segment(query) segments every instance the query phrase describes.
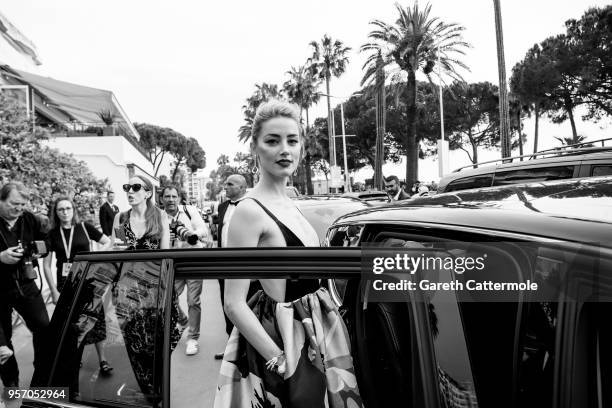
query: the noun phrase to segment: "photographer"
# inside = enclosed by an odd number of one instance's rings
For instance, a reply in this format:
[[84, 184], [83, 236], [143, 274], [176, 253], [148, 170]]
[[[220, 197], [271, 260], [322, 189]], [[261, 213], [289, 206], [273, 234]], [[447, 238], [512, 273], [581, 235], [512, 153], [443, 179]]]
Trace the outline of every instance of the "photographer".
[[[44, 246], [45, 233], [40, 221], [35, 215], [23, 210], [29, 198], [29, 193], [21, 183], [9, 182], [0, 188], [0, 343], [0, 347], [4, 346], [14, 350], [11, 342], [12, 332], [12, 314], [13, 308], [20, 314], [33, 336], [34, 360], [34, 366], [42, 360], [42, 348], [44, 340], [44, 332], [49, 323], [49, 319], [41, 293], [35, 282], [37, 261], [38, 255], [47, 255]], [[16, 359], [13, 354], [4, 364], [0, 365], [0, 375], [5, 387], [16, 387], [19, 383], [19, 373]]]
[[[211, 244], [207, 226], [202, 219], [198, 210], [194, 206], [179, 205], [180, 197], [178, 187], [168, 186], [162, 189], [161, 195], [164, 208], [170, 219], [170, 242], [171, 248], [202, 248]], [[183, 314], [182, 321], [189, 324], [188, 339], [186, 345], [186, 355], [196, 355], [199, 350], [198, 342], [200, 333], [201, 307], [202, 280], [176, 280], [175, 285], [175, 292], [178, 297], [187, 285], [188, 319]]]

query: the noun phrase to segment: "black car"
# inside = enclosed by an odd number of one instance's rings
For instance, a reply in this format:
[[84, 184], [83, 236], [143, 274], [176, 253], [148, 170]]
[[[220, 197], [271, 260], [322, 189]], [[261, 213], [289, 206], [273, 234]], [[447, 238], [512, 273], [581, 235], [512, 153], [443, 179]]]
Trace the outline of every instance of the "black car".
[[[439, 193], [495, 186], [500, 186], [532, 182], [612, 175], [612, 147], [608, 146], [596, 147], [581, 147], [589, 142], [582, 144], [560, 147], [518, 157], [494, 160], [480, 163], [476, 166], [464, 166], [446, 175], [440, 180], [437, 191]], [[610, 142], [612, 138], [600, 140], [601, 143]]]
[[[166, 407], [212, 406], [216, 377], [213, 355], [224, 336], [222, 327], [211, 323], [203, 336], [211, 347], [202, 347], [201, 361], [181, 357], [171, 317], [174, 279], [206, 279], [205, 299], [210, 299], [216, 287], [213, 278], [250, 278], [323, 279], [340, 307], [349, 332], [359, 388], [367, 407], [612, 407], [612, 328], [607, 319], [612, 313], [612, 177], [512, 186], [422, 198], [415, 202], [364, 209], [337, 219], [326, 235], [326, 248], [259, 248], [109, 252], [79, 255], [53, 316], [48, 341], [47, 361], [41, 362], [34, 375], [33, 386], [69, 387], [70, 403], [25, 399], [25, 407], [117, 407], [121, 406]], [[421, 268], [408, 275], [439, 286], [377, 294], [376, 282], [386, 274], [375, 275], [372, 256], [399, 252], [424, 261], [437, 257], [452, 265]], [[483, 276], [466, 266], [468, 259], [484, 259], [491, 284], [541, 285], [551, 290], [542, 294], [525, 289], [487, 292], [444, 289], [453, 279], [467, 286], [471, 280], [482, 281]], [[100, 319], [101, 311], [106, 319], [107, 354], [115, 366], [113, 376], [100, 376], [95, 366], [95, 355], [85, 339]], [[146, 316], [147, 324], [134, 328], [134, 315]], [[391, 273], [386, 284], [398, 284]], [[207, 376], [201, 374], [204, 366], [212, 367]]]

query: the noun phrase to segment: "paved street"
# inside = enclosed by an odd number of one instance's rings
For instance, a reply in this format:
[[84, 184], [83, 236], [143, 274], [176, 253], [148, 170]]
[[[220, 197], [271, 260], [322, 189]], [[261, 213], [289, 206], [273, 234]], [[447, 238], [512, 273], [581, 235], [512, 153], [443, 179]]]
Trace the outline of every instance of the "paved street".
[[[185, 356], [186, 331], [172, 355], [171, 366], [171, 403], [173, 408], [212, 407], [220, 364], [220, 360], [214, 360], [214, 354], [223, 351], [226, 341], [225, 326], [220, 302], [218, 281], [204, 281], [202, 300], [202, 316], [200, 346], [200, 352], [194, 356]], [[110, 376], [105, 377], [99, 376], [98, 361], [94, 346], [87, 346], [83, 355], [83, 364], [80, 375], [80, 393], [84, 396], [94, 394], [127, 395], [138, 387], [135, 381], [129, 382], [122, 373], [132, 372], [124, 347], [107, 347], [105, 351], [110, 365], [114, 368]], [[23, 324], [16, 327], [13, 338], [20, 369], [20, 381], [23, 386], [29, 384], [33, 372], [32, 361], [33, 357], [30, 333]], [[185, 291], [179, 299], [182, 309], [187, 312], [186, 295]], [[7, 403], [6, 408], [17, 407], [16, 403]], [[48, 309], [51, 315], [54, 307], [49, 304]], [[4, 407], [0, 401], [0, 408]]]

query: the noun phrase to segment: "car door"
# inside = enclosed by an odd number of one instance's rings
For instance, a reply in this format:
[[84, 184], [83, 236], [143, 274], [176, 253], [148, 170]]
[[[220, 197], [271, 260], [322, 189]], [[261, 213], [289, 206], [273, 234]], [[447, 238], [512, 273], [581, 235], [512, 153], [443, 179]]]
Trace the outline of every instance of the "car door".
[[[171, 296], [172, 292], [168, 287], [169, 267], [172, 263], [159, 256], [143, 253], [137, 254], [116, 252], [78, 257], [65, 291], [63, 292], [50, 325], [49, 345], [46, 350], [48, 359], [43, 366], [37, 366], [32, 385], [39, 387], [62, 387], [68, 392], [61, 401], [51, 402], [43, 399], [23, 401], [23, 407], [68, 407], [113, 406], [158, 407], [162, 400], [163, 365], [161, 358], [164, 346], [164, 332], [172, 333], [174, 328], [164, 328], [171, 323], [164, 321], [166, 302], [165, 296]], [[109, 372], [103, 372], [100, 364], [103, 358], [114, 368]]]

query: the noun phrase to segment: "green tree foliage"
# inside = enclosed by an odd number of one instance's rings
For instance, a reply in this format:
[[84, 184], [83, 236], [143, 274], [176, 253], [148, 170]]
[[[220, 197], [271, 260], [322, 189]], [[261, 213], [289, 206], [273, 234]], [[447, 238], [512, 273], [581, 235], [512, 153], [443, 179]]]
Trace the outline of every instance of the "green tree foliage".
[[[612, 24], [611, 19], [612, 5], [601, 9], [597, 8], [589, 9], [579, 20], [571, 19], [566, 22], [566, 33], [550, 37], [530, 49], [523, 60], [514, 67], [511, 80], [511, 89], [524, 101], [533, 105], [537, 123], [540, 111], [545, 112], [557, 124], [569, 119], [571, 125], [574, 144], [578, 142], [579, 138], [574, 116], [576, 107], [584, 104], [588, 110], [584, 119], [598, 119], [605, 115], [612, 115], [612, 54], [609, 47], [612, 42]], [[537, 147], [537, 125], [535, 143]]]
[[[328, 112], [328, 120], [331, 120], [330, 82], [332, 77], [339, 77], [346, 71], [349, 61], [348, 53], [352, 49], [344, 45], [342, 41], [338, 40], [334, 40], [326, 33], [320, 42], [313, 41], [309, 44], [312, 48], [312, 55], [309, 60], [310, 62], [309, 68], [314, 76], [325, 81], [326, 87], [326, 96]], [[327, 134], [330, 141], [332, 137], [331, 132]]]
[[601, 8], [590, 8], [579, 20], [571, 19], [566, 22], [567, 34], [574, 55], [580, 62], [580, 74], [578, 92], [588, 107], [588, 113], [585, 119], [598, 119], [605, 115], [612, 116], [612, 4]]
[[500, 141], [499, 128], [498, 87], [488, 82], [473, 83], [469, 84], [457, 81], [444, 91], [444, 105], [445, 125], [450, 134], [448, 146], [452, 149], [460, 149], [464, 151], [475, 165], [478, 161], [478, 147], [490, 148], [498, 145]]
[[217, 168], [211, 171], [210, 175], [211, 181], [207, 182], [208, 194], [208, 199], [214, 200], [219, 193], [223, 190], [225, 182], [230, 175], [239, 174], [245, 178], [248, 187], [253, 187], [255, 182], [252, 170], [255, 165], [254, 157], [249, 153], [237, 152], [231, 163], [228, 156], [224, 154], [220, 155], [217, 160]]
[[143, 123], [135, 123], [135, 126], [141, 137], [140, 143], [147, 152], [150, 160], [153, 164], [154, 168], [154, 176], [158, 175], [160, 166], [166, 154], [170, 155], [174, 158], [172, 175], [169, 180], [175, 180], [177, 176], [179, 168], [184, 164], [194, 172], [206, 166], [206, 158], [205, 153], [195, 138], [188, 138], [176, 131], [170, 128], [164, 128], [154, 125]]
[[245, 122], [239, 129], [238, 139], [242, 142], [246, 142], [250, 139], [252, 126], [256, 111], [260, 104], [271, 99], [283, 99], [283, 94], [282, 90], [279, 90], [278, 85], [274, 84], [263, 83], [255, 85], [255, 90], [251, 96], [246, 99], [246, 103], [242, 107]]
[[[470, 46], [461, 38], [464, 27], [453, 23], [447, 24], [435, 17], [430, 16], [431, 6], [427, 5], [423, 10], [416, 2], [412, 8], [395, 4], [399, 15], [394, 25], [378, 20], [370, 22], [376, 28], [367, 35], [371, 42], [363, 45], [360, 50], [371, 53], [365, 65], [366, 70], [363, 82], [365, 83], [375, 75], [378, 53], [382, 56], [384, 64], [391, 68], [397, 68], [406, 75], [405, 107], [406, 111], [406, 130], [400, 139], [406, 154], [406, 179], [409, 185], [418, 179], [419, 136], [417, 130], [417, 89], [416, 72], [421, 71], [428, 76], [432, 73], [439, 57], [441, 68], [445, 75], [460, 80], [456, 67], [467, 69], [466, 65], [455, 57], [464, 54], [465, 49]], [[400, 78], [396, 73], [392, 78]]]
[[22, 181], [30, 190], [34, 201], [48, 206], [55, 197], [61, 195], [68, 195], [75, 198], [78, 212], [87, 219], [90, 215], [90, 210], [99, 204], [98, 199], [100, 193], [104, 191], [107, 184], [106, 180], [96, 178], [84, 162], [76, 160], [73, 156], [40, 144], [40, 140], [46, 139], [46, 132], [37, 126], [32, 133], [32, 125], [26, 114], [25, 110], [0, 92], [0, 138], [2, 142], [0, 149], [0, 184], [10, 181]]
[[308, 143], [314, 140], [308, 136], [310, 126], [309, 119], [309, 108], [320, 99], [320, 94], [316, 92], [320, 84], [320, 80], [313, 75], [312, 71], [305, 66], [300, 66], [297, 68], [293, 67], [287, 72], [291, 78], [283, 84], [284, 91], [290, 101], [296, 104], [300, 107], [300, 120], [302, 120], [302, 112], [306, 111], [306, 117], [305, 140], [306, 146], [301, 168], [298, 172], [298, 176], [294, 182], [298, 184], [304, 184], [301, 179], [305, 179], [306, 188], [302, 189], [302, 193], [313, 194], [314, 189], [312, 182], [311, 166], [312, 158], [311, 149], [308, 148]]
[[157, 176], [161, 165], [166, 154], [172, 155], [173, 139], [177, 137], [176, 132], [169, 128], [165, 128], [145, 123], [133, 123], [140, 136], [140, 145], [147, 151], [149, 160], [153, 163], [154, 169], [154, 176]]
[[510, 90], [523, 104], [528, 106], [528, 112], [533, 112], [535, 118], [534, 141], [534, 151], [536, 153], [539, 139], [539, 119], [541, 114], [549, 110], [549, 95], [546, 91], [553, 86], [549, 81], [553, 80], [549, 75], [551, 68], [549, 64], [545, 62], [542, 56], [542, 51], [540, 46], [536, 43], [527, 53], [524, 59], [515, 65], [512, 70], [512, 74], [510, 80]]

